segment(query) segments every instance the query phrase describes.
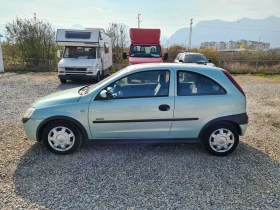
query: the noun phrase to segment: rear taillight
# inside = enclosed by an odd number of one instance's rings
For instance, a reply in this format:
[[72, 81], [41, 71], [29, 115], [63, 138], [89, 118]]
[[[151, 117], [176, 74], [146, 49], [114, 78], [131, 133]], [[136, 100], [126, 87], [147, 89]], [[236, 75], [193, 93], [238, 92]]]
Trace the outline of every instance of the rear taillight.
[[221, 71], [227, 76], [227, 77], [235, 86], [245, 97], [245, 92], [243, 90], [240, 86], [234, 79], [230, 74], [228, 71], [224, 70]]

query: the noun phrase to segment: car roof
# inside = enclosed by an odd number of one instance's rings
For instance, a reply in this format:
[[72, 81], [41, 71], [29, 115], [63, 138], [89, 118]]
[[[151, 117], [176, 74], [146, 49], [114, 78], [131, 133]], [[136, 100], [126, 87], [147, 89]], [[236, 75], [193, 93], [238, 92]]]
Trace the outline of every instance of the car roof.
[[184, 52], [184, 54], [191, 54], [204, 55], [202, 53], [190, 52]]
[[221, 68], [204, 65], [200, 65], [189, 63], [184, 63], [180, 64], [176, 63], [147, 63], [145, 64], [138, 64], [132, 65], [127, 67], [127, 71], [131, 72], [138, 71], [142, 69], [145, 70], [149, 69], [150, 70], [157, 70], [166, 68], [170, 68], [178, 70], [186, 70], [186, 67], [188, 70], [197, 71], [210, 71], [208, 70], [215, 71], [220, 71], [221, 69]]

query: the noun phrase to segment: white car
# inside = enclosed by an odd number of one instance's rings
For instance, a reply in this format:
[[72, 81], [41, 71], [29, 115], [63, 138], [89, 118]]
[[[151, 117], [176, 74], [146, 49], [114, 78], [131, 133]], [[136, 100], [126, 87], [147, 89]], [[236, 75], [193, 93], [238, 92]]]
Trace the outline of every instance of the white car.
[[174, 63], [192, 63], [205, 65], [215, 67], [215, 66], [212, 62], [212, 61], [207, 59], [204, 55], [200, 53], [189, 52], [185, 52], [183, 53], [179, 53], [176, 57], [174, 61]]

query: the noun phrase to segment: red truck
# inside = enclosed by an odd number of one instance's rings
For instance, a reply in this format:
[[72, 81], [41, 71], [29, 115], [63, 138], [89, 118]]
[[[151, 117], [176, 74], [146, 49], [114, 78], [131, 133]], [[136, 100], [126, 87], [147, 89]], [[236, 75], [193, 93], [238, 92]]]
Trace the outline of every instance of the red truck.
[[161, 33], [160, 29], [149, 29], [131, 28], [130, 31], [130, 37], [131, 43], [129, 53], [123, 52], [123, 58], [125, 59], [129, 58], [129, 65], [145, 63], [162, 63], [163, 61], [168, 59], [168, 53], [166, 53], [162, 57], [162, 52], [160, 44], [160, 33]]

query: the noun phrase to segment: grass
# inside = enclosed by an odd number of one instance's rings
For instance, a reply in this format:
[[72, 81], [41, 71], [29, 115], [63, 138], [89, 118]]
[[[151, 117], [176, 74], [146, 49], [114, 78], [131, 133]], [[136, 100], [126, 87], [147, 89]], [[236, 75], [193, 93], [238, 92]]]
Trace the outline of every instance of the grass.
[[263, 74], [259, 73], [253, 74], [239, 74], [235, 73], [230, 75], [237, 76], [245, 76], [243, 75], [252, 76], [258, 77], [265, 78], [280, 80], [280, 74]]

